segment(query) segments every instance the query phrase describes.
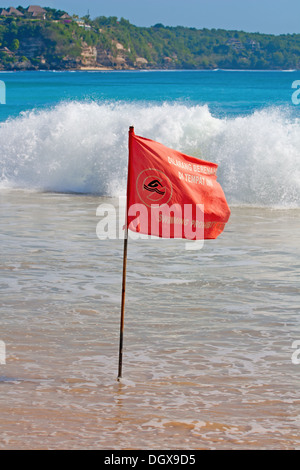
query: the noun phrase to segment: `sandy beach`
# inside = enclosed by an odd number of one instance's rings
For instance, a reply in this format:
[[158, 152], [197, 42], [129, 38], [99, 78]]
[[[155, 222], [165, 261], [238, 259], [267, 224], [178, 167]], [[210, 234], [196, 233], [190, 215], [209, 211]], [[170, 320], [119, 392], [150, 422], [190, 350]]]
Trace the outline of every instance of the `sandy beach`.
[[231, 222], [219, 241], [207, 241], [201, 252], [186, 252], [182, 240], [130, 241], [129, 246], [124, 366], [124, 380], [116, 382], [121, 284], [122, 240], [99, 241], [96, 236], [96, 208], [100, 203], [113, 201], [94, 197], [8, 191], [1, 194], [1, 288], [5, 293], [1, 305], [1, 339], [7, 344], [7, 364], [1, 367], [1, 448], [10, 449], [121, 449], [153, 449], [157, 448], [182, 449], [293, 449], [299, 447], [298, 384], [298, 368], [291, 363], [292, 343], [298, 337], [298, 300], [299, 211], [277, 211], [267, 209], [233, 208]]
[[[79, 70], [84, 71], [110, 71], [115, 69], [112, 67], [80, 67]], [[79, 69], [75, 69], [73, 70], [77, 70]]]

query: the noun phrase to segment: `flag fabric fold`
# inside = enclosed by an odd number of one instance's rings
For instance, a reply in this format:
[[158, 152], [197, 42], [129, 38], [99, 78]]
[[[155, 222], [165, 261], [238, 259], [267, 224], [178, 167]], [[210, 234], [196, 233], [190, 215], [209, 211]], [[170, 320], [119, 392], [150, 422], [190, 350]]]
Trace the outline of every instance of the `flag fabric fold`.
[[223, 190], [217, 180], [217, 164], [186, 155], [149, 139], [135, 135], [133, 127], [129, 133], [129, 153], [127, 199], [127, 229], [145, 234], [166, 238], [183, 238], [192, 240], [203, 239], [216, 239], [222, 232], [231, 215]]

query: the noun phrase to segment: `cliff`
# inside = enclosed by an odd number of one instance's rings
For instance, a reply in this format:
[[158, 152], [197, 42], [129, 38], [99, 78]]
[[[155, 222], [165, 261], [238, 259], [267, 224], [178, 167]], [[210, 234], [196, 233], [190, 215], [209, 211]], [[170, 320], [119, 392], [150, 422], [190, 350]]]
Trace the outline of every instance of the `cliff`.
[[230, 69], [300, 69], [300, 34], [276, 36], [238, 31], [214, 30], [177, 27], [166, 27], [160, 24], [147, 28], [136, 27], [124, 19], [100, 17], [93, 20], [87, 17], [80, 19], [75, 17], [71, 18], [66, 12], [45, 8], [41, 17], [33, 19], [28, 10], [22, 9], [22, 16], [7, 15], [7, 11], [0, 8], [0, 69], [5, 70], [34, 69], [67, 69], [93, 68], [128, 69], [213, 69], [217, 68]]

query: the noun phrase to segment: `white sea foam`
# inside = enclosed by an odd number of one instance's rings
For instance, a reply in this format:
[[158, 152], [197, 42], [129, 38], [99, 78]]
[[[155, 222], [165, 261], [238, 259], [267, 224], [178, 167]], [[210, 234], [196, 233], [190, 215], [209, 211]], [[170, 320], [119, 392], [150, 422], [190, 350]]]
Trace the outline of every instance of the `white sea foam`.
[[46, 191], [73, 192], [116, 196], [125, 193], [127, 166], [127, 134], [129, 125], [134, 125], [136, 133], [161, 142], [180, 151], [219, 163], [218, 177], [230, 204], [247, 204], [274, 207], [300, 207], [300, 120], [290, 115], [281, 108], [270, 108], [255, 112], [250, 116], [220, 119], [213, 116], [207, 106], [187, 106], [183, 104], [165, 104], [161, 105], [130, 103], [67, 102], [47, 110], [26, 112], [17, 118], [2, 123], [0, 130], [1, 151], [0, 156], [1, 171], [0, 176], [0, 188], [36, 189]]

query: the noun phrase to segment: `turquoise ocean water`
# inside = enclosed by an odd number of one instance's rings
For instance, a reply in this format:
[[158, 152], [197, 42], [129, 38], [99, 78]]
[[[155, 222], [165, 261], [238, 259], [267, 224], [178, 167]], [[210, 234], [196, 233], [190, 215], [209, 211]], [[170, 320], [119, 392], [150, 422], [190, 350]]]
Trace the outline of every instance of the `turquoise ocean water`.
[[[300, 341], [299, 315], [300, 229], [300, 107], [292, 104], [292, 83], [300, 78], [300, 72], [247, 72], [221, 71], [131, 72], [44, 72], [0, 73], [7, 89], [7, 105], [0, 105], [0, 340], [6, 344], [6, 364], [0, 364], [0, 448], [99, 449], [299, 449], [299, 366], [295, 342]], [[219, 163], [218, 176], [233, 214], [219, 239], [206, 242], [200, 251], [187, 251], [183, 240], [129, 240], [128, 253], [123, 379], [117, 383], [119, 327], [123, 240], [98, 240], [95, 230], [100, 219], [97, 208], [101, 203], [112, 204], [118, 209], [119, 196], [125, 194], [127, 171], [127, 141], [129, 125], [134, 125], [136, 133], [186, 153]]]
[[95, 101], [100, 103], [109, 101], [138, 102], [161, 104], [165, 102], [178, 102], [188, 106], [209, 104], [211, 110], [215, 116], [220, 117], [246, 115], [269, 106], [281, 106], [291, 108], [292, 83], [299, 78], [299, 72], [295, 71], [279, 72], [271, 72], [223, 71], [153, 71], [75, 72], [42, 72], [0, 73], [0, 79], [6, 82], [7, 90], [7, 105], [0, 107], [0, 120], [3, 121], [9, 117], [14, 117], [23, 111], [53, 107], [62, 101]]

